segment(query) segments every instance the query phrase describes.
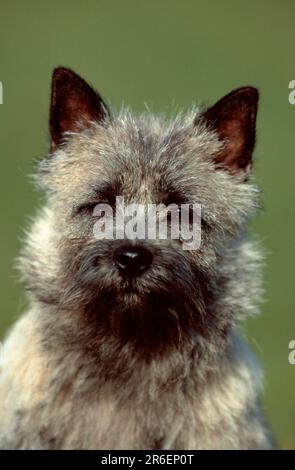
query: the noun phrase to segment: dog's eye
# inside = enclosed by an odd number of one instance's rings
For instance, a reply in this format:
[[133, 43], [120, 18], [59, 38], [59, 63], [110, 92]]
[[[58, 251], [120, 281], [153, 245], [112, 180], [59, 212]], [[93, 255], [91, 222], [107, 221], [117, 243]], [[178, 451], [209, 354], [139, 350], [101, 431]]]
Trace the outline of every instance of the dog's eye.
[[84, 204], [75, 209], [75, 211], [74, 211], [76, 215], [80, 215], [91, 214], [93, 211], [95, 206], [96, 205], [87, 203], [85, 204]]
[[170, 208], [168, 212], [167, 210], [167, 222], [170, 223], [171, 223], [174, 217], [178, 219], [180, 217], [181, 211], [181, 207], [173, 207], [171, 210]]
[[191, 225], [194, 221], [194, 211], [193, 207], [190, 206], [189, 208], [185, 207], [179, 205], [178, 207], [174, 207], [170, 209], [167, 213], [167, 221], [170, 222], [173, 220], [173, 217], [178, 218], [179, 220], [183, 219]]
[[209, 224], [205, 219], [203, 216], [203, 212], [202, 214], [196, 213], [194, 216], [194, 210], [192, 206], [190, 206], [189, 211], [189, 222], [191, 226], [194, 223], [201, 223], [201, 229], [204, 230], [208, 230], [209, 228]]
[[94, 202], [90, 203], [86, 203], [80, 206], [74, 210], [74, 215], [87, 215], [91, 216], [98, 217], [100, 216], [98, 212], [99, 210], [99, 206], [103, 207], [103, 205], [105, 205], [109, 206], [109, 204], [105, 202]]
[[186, 206], [188, 205], [186, 202], [185, 206], [179, 205], [178, 206], [173, 208], [167, 212], [167, 222], [171, 224], [173, 220], [179, 220], [179, 222], [183, 221], [182, 222], [187, 224], [192, 225], [199, 222], [201, 223], [201, 229], [203, 230], [207, 230], [209, 229], [209, 225], [207, 221], [201, 216], [201, 219], [198, 214], [197, 212], [194, 216], [194, 209], [192, 205]]

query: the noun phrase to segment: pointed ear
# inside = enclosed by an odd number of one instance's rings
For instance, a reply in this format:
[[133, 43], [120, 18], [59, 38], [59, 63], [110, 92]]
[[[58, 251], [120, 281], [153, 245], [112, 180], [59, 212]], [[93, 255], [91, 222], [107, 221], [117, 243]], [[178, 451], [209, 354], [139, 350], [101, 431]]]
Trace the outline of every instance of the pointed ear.
[[243, 179], [246, 179], [251, 170], [252, 162], [252, 154], [255, 144], [255, 129], [257, 109], [259, 96], [257, 88], [249, 87], [244, 87], [233, 91], [221, 99], [212, 107], [207, 110], [202, 116], [208, 126], [216, 132], [223, 145], [221, 149], [215, 157], [215, 161], [218, 167], [224, 168], [232, 174], [236, 175]]
[[94, 91], [84, 80], [69, 69], [60, 67], [54, 70], [52, 80], [50, 116], [51, 149], [53, 152], [62, 141], [65, 132], [78, 132], [85, 128], [90, 126], [92, 121], [100, 121], [106, 118], [108, 114], [107, 108], [99, 94]]

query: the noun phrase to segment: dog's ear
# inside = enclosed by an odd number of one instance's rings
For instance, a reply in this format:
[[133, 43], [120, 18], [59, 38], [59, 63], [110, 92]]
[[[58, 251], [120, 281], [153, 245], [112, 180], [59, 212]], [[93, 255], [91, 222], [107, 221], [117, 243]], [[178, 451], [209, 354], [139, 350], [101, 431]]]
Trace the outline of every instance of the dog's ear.
[[50, 117], [49, 121], [51, 137], [51, 149], [53, 152], [62, 141], [65, 132], [78, 132], [84, 128], [89, 127], [93, 121], [100, 121], [104, 119], [108, 116], [108, 111], [106, 106], [99, 94], [92, 89], [82, 78], [69, 69], [61, 67], [54, 69], [52, 79]]
[[233, 91], [221, 99], [213, 106], [203, 113], [201, 117], [211, 129], [215, 130], [222, 144], [222, 148], [215, 157], [217, 167], [224, 168], [232, 174], [246, 180], [252, 165], [252, 154], [255, 144], [255, 132], [256, 118], [259, 95], [257, 89], [252, 87], [244, 87]]

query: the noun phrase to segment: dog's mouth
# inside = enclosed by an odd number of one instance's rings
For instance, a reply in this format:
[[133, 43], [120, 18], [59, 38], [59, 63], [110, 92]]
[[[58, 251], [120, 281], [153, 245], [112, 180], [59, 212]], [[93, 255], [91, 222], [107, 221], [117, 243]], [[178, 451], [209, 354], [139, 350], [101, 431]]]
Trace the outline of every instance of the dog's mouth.
[[71, 307], [86, 310], [93, 315], [116, 318], [142, 325], [150, 328], [153, 323], [153, 329], [164, 325], [173, 325], [177, 329], [184, 323], [192, 322], [192, 316], [198, 316], [197, 312], [203, 310], [202, 289], [198, 289], [195, 275], [183, 254], [164, 245], [160, 247], [151, 247], [147, 245], [106, 245], [98, 244], [94, 246], [89, 246], [79, 252], [67, 276], [67, 280], [71, 277], [70, 295], [65, 294], [65, 302]]
[[186, 294], [189, 292], [180, 284], [176, 285], [168, 275], [157, 276], [157, 273], [152, 271], [144, 273], [140, 276], [134, 277], [115, 277], [115, 280], [110, 278], [97, 290], [92, 286], [92, 295], [89, 296], [89, 305], [99, 306], [98, 310], [102, 307], [106, 315], [111, 315], [129, 318], [129, 316], [150, 318], [155, 316], [160, 317], [173, 316], [174, 320], [180, 315], [191, 316], [192, 312], [196, 312], [196, 306], [192, 296]]
[[202, 294], [202, 290], [196, 291], [196, 280], [188, 264], [184, 262], [184, 258], [172, 253], [169, 259], [155, 256], [152, 264], [148, 268], [131, 275], [115, 265], [110, 257], [97, 257], [92, 251], [90, 256], [79, 258], [79, 263], [74, 264], [75, 274], [72, 269], [66, 278], [72, 281], [69, 290], [65, 291], [64, 301], [70, 309], [77, 309], [83, 313], [83, 321], [92, 326], [94, 331], [103, 329], [104, 334], [108, 334], [138, 343], [138, 347], [144, 347], [148, 351], [154, 348], [161, 348], [168, 344], [174, 344], [192, 332], [201, 329], [204, 316], [204, 304]]

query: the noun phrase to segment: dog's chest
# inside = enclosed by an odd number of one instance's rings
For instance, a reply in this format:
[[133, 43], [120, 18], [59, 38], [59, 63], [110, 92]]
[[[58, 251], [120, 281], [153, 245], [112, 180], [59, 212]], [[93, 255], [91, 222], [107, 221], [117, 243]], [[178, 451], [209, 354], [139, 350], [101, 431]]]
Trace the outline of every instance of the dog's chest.
[[29, 441], [23, 445], [28, 449], [34, 441], [34, 448], [49, 449], [144, 449], [182, 448], [186, 446], [182, 436], [193, 424], [190, 405], [174, 391], [159, 391], [150, 396], [150, 391], [144, 388], [136, 391], [130, 390], [131, 399], [126, 388], [115, 389], [107, 383], [88, 393], [74, 389], [60, 389], [54, 394], [51, 389], [47, 396], [43, 395], [38, 404], [33, 410], [28, 410], [23, 414], [18, 427], [17, 433], [22, 441]]

